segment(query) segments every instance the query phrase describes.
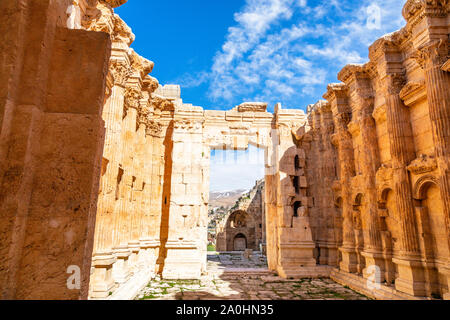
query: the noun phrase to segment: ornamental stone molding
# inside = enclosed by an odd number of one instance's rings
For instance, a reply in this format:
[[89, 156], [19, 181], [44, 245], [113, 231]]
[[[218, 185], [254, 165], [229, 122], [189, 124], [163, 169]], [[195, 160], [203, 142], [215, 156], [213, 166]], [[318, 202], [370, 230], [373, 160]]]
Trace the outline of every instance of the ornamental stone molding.
[[128, 110], [126, 109], [132, 108], [138, 110], [140, 107], [140, 100], [143, 98], [142, 91], [137, 88], [133, 87], [128, 87], [126, 88], [125, 97], [125, 109]]
[[168, 99], [164, 97], [158, 95], [154, 93], [152, 93], [151, 96], [151, 104], [155, 110], [164, 111], [174, 111], [175, 109], [174, 103]]
[[113, 10], [111, 6], [103, 1], [99, 1], [96, 8], [91, 10], [91, 14], [83, 21], [83, 25], [86, 30], [98, 32], [103, 32], [107, 33], [111, 35], [114, 30], [115, 19]]
[[133, 43], [135, 39], [135, 35], [132, 32], [131, 28], [116, 14], [114, 14], [114, 27], [112, 35], [112, 40], [118, 42], [122, 42], [129, 46]]
[[[1, 121], [2, 144], [19, 152], [7, 152], [0, 161], [6, 179], [0, 195], [0, 233], [5, 254], [0, 259], [0, 299], [132, 299], [139, 296], [139, 290], [158, 277], [174, 280], [181, 278], [198, 279], [207, 272], [208, 207], [211, 149], [244, 150], [251, 144], [264, 149], [265, 191], [258, 204], [258, 211], [265, 216], [259, 229], [265, 232], [263, 242], [269, 270], [284, 278], [326, 276], [345, 284], [352, 284], [355, 290], [379, 299], [450, 298], [447, 262], [450, 248], [450, 185], [448, 181], [449, 157], [448, 139], [449, 1], [407, 0], [402, 13], [407, 21], [405, 27], [374, 42], [369, 51], [369, 63], [346, 65], [337, 77], [342, 82], [328, 85], [324, 100], [308, 106], [306, 115], [300, 108], [289, 110], [276, 105], [273, 113], [267, 112], [267, 102], [245, 102], [227, 111], [207, 110], [183, 102], [180, 85], [162, 85], [149, 74], [155, 65], [130, 48], [134, 36], [131, 29], [113, 10], [126, 0], [47, 0], [45, 6], [30, 6], [39, 0], [8, 1], [7, 10], [0, 11], [2, 34], [8, 37], [0, 46], [0, 55], [14, 59], [0, 59], [0, 105], [8, 105], [8, 116]], [[80, 267], [81, 290], [70, 290], [64, 280], [68, 264]], [[372, 265], [380, 268], [380, 289], [367, 288], [367, 268]], [[35, 103], [32, 107], [23, 104], [31, 94]], [[28, 121], [30, 111], [43, 121]], [[64, 234], [70, 235], [70, 242], [64, 241]], [[35, 87], [30, 94], [29, 82]]]
[[449, 43], [448, 39], [438, 39], [425, 44], [419, 47], [413, 56], [412, 56], [420, 66], [424, 70], [433, 66], [438, 66], [442, 68], [446, 62], [447, 63], [450, 57], [450, 50]]
[[359, 135], [360, 131], [360, 127], [359, 122], [355, 121], [352, 120], [348, 125], [348, 130], [350, 134], [354, 137]]
[[162, 125], [156, 121], [151, 119], [147, 119], [146, 128], [146, 135], [156, 137], [160, 137], [163, 131]]
[[413, 190], [413, 195], [414, 199], [418, 200], [422, 200], [426, 198], [426, 190], [428, 185], [433, 184], [437, 186], [439, 186], [439, 180], [432, 174], [427, 174], [422, 176], [418, 179], [414, 185]]
[[118, 60], [112, 60], [110, 63], [110, 72], [112, 73], [114, 80], [114, 85], [119, 85], [117, 86], [125, 87], [128, 80], [132, 73], [132, 70], [130, 66], [126, 63], [122, 61]]
[[394, 95], [398, 95], [400, 92], [404, 87], [406, 83], [405, 73], [393, 73], [395, 74], [390, 74], [386, 77], [387, 89], [388, 93]]
[[433, 156], [421, 154], [417, 159], [413, 160], [409, 166], [408, 165], [408, 170], [412, 173], [416, 175], [422, 174], [424, 173], [431, 172], [437, 169], [437, 162], [435, 157]]
[[449, 4], [448, 0], [408, 0], [404, 6], [402, 13], [404, 18], [408, 22], [407, 27], [413, 29], [424, 17], [445, 17], [448, 13], [449, 10], [448, 5]]
[[131, 67], [135, 70], [140, 74], [141, 78], [145, 78], [147, 75], [153, 71], [154, 64], [155, 63], [151, 61], [146, 59], [139, 55], [132, 49], [131, 48], [130, 59], [131, 63]]
[[266, 112], [267, 110], [267, 103], [257, 102], [245, 102], [236, 107], [237, 111], [240, 112]]
[[426, 81], [423, 80], [419, 81], [411, 81], [406, 84], [401, 90], [399, 94], [400, 97], [403, 101], [406, 106], [412, 106], [413, 104], [426, 98], [427, 94], [426, 93], [425, 82]]
[[159, 85], [159, 81], [155, 78], [148, 75], [144, 77], [143, 84], [143, 90], [144, 90], [151, 94], [151, 93], [155, 92]]
[[198, 121], [187, 119], [180, 119], [174, 121], [174, 129], [176, 129], [178, 133], [179, 132], [194, 133], [198, 133], [202, 131], [203, 125], [203, 121]]

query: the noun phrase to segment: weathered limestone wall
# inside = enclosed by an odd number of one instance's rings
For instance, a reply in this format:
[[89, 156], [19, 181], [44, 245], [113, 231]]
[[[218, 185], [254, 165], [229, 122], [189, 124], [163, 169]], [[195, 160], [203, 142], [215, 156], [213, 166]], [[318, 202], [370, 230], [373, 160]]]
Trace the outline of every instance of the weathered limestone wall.
[[[298, 146], [295, 138], [305, 127], [307, 120], [306, 116], [302, 110], [292, 110], [284, 109], [278, 104], [275, 109], [274, 120], [272, 124], [272, 149], [270, 150], [271, 158], [265, 178], [266, 188], [266, 225], [267, 253], [269, 269], [277, 271], [279, 275], [288, 278], [295, 277], [308, 268], [316, 265], [313, 253], [315, 245], [313, 241], [308, 206], [309, 200], [306, 192], [308, 187], [305, 169], [306, 154], [304, 149]], [[306, 268], [300, 272], [298, 268]]]
[[352, 274], [371, 280], [400, 294], [423, 297], [449, 297], [450, 238], [449, 199], [450, 88], [449, 61], [449, 4], [445, 1], [430, 1], [409, 0], [402, 11], [408, 26], [376, 41], [369, 49], [369, 62], [363, 65], [348, 65], [337, 76], [342, 83], [329, 85], [324, 100], [308, 108], [310, 130], [299, 138], [309, 141], [307, 164], [309, 187], [308, 193], [314, 198], [311, 214], [319, 264], [339, 265], [339, 270], [334, 271], [334, 278], [353, 286], [361, 291], [365, 290]]
[[274, 114], [268, 113], [265, 103], [244, 103], [229, 111], [212, 111], [182, 103], [179, 86], [160, 86], [157, 80], [149, 76], [154, 65], [129, 48], [135, 37], [130, 29], [113, 11], [127, 0], [13, 0], [2, 0], [0, 4], [0, 289], [1, 299], [48, 299], [129, 298], [158, 273], [166, 278], [198, 278], [206, 268], [210, 149], [246, 149], [250, 143], [265, 150], [264, 234], [269, 268], [284, 277], [329, 276], [362, 292], [373, 292], [376, 297], [449, 297], [450, 259], [450, 149], [449, 2], [445, 1], [407, 0], [403, 12], [408, 26], [377, 41], [369, 49], [369, 63], [362, 65], [348, 65], [339, 74], [340, 83], [329, 85], [325, 100], [308, 107], [308, 116], [302, 110], [286, 110], [277, 105]]
[[[158, 270], [157, 260], [160, 256], [161, 230], [164, 224], [163, 214], [163, 192], [165, 173], [166, 144], [164, 142], [168, 126], [161, 118], [173, 109], [173, 102], [165, 97], [156, 94], [159, 85], [157, 80], [147, 74], [153, 70], [153, 63], [141, 57], [129, 48], [135, 37], [129, 28], [114, 12], [110, 3], [102, 2], [97, 5], [97, 12], [88, 28], [94, 30], [101, 30], [109, 34], [112, 42], [111, 58], [109, 64], [107, 96], [104, 102], [103, 117], [106, 129], [105, 147], [102, 162], [101, 186], [99, 195], [90, 291], [91, 298], [105, 298], [116, 292], [118, 298], [126, 298], [133, 290], [137, 290], [154, 276]], [[125, 283], [131, 283], [136, 287], [128, 293]]]
[[[23, 0], [17, 1], [7, 0], [0, 3], [1, 60], [0, 67], [1, 174], [0, 268], [0, 298], [5, 299], [82, 299], [87, 297], [94, 229], [99, 174], [104, 135], [103, 122], [101, 115], [108, 61], [112, 44], [106, 34], [66, 28], [66, 10], [70, 1]], [[75, 266], [80, 276], [80, 287], [70, 290], [66, 287], [69, 266]]]

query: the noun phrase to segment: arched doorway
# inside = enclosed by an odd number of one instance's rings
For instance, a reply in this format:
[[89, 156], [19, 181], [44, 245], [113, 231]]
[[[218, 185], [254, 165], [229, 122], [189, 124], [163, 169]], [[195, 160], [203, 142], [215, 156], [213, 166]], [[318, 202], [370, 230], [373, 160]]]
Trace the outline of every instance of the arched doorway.
[[423, 255], [425, 259], [426, 281], [428, 284], [427, 290], [429, 295], [439, 298], [443, 296], [448, 290], [447, 276], [445, 270], [447, 265], [446, 260], [449, 255], [445, 219], [443, 209], [443, 204], [437, 180], [434, 176], [429, 175], [421, 178], [416, 184], [414, 190], [414, 197], [416, 200], [416, 210], [418, 211], [420, 220], [423, 248]]
[[237, 235], [236, 235], [233, 242], [233, 251], [245, 251], [247, 248], [247, 238], [241, 233]]
[[357, 273], [362, 274], [365, 267], [365, 259], [362, 253], [364, 249], [364, 241], [363, 228], [364, 230], [362, 215], [365, 211], [365, 199], [363, 194], [359, 193], [355, 198], [353, 208], [353, 221], [355, 236], [355, 247], [357, 258]]

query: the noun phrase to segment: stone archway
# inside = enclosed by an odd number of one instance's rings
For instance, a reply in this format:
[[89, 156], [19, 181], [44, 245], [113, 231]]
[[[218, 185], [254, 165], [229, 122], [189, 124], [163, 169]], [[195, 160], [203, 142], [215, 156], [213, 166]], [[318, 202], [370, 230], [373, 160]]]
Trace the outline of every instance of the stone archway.
[[423, 254], [425, 258], [425, 272], [427, 280], [427, 290], [429, 294], [442, 296], [448, 288], [448, 275], [446, 271], [446, 258], [449, 254], [449, 248], [447, 244], [447, 238], [443, 208], [443, 203], [437, 180], [431, 175], [420, 178], [414, 186], [414, 196], [421, 229], [423, 248]]
[[[274, 231], [276, 221], [273, 216], [292, 210], [288, 205], [277, 204], [278, 199], [273, 197], [274, 190], [280, 190], [278, 185], [284, 183], [284, 178], [277, 176], [281, 165], [295, 172], [293, 154], [291, 159], [286, 156], [287, 151], [297, 149], [291, 135], [306, 123], [306, 114], [301, 110], [283, 110], [279, 104], [275, 108], [275, 115], [267, 111], [267, 103], [252, 102], [244, 103], [229, 111], [205, 110], [199, 107], [184, 104], [179, 99], [173, 115], [173, 129], [170, 148], [172, 157], [171, 172], [165, 173], [165, 180], [170, 180], [170, 188], [166, 194], [170, 199], [167, 217], [168, 223], [167, 239], [162, 249], [166, 254], [163, 264], [162, 277], [168, 279], [177, 279], [184, 278], [195, 279], [200, 277], [201, 272], [206, 271], [207, 259], [207, 236], [210, 168], [210, 150], [245, 150], [251, 145], [264, 149], [265, 167], [265, 180], [268, 184], [264, 201], [268, 249], [268, 260], [274, 263], [268, 267], [275, 270], [278, 264], [276, 251], [281, 249], [276, 245], [279, 238], [275, 232], [284, 232], [283, 228]], [[305, 161], [305, 152], [298, 151], [299, 162]], [[256, 248], [257, 244], [253, 244], [251, 237], [247, 237], [247, 246]], [[304, 171], [300, 176], [301, 187], [305, 187]], [[227, 251], [232, 250], [233, 244], [227, 244]], [[295, 250], [290, 246], [286, 251]], [[290, 230], [292, 225], [286, 225]], [[271, 190], [267, 196], [267, 189]], [[289, 220], [293, 217], [290, 213]]]
[[233, 240], [233, 251], [244, 251], [248, 248], [247, 243], [247, 239], [245, 235], [241, 233], [240, 233], [236, 235]]

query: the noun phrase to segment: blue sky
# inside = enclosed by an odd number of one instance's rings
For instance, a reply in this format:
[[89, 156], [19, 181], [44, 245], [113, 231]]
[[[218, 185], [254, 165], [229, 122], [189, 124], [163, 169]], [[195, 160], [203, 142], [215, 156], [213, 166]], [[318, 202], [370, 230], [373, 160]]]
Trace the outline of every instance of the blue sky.
[[211, 152], [210, 189], [212, 191], [230, 191], [240, 189], [244, 189], [249, 190], [254, 186], [256, 181], [264, 177], [264, 150], [251, 145], [246, 151], [222, 150], [214, 150]]
[[337, 81], [337, 73], [348, 63], [363, 63], [367, 61], [368, 46], [381, 36], [399, 29], [405, 24], [400, 12], [406, 0], [168, 0], [164, 1], [146, 0], [131, 0], [116, 11], [132, 29], [136, 36], [136, 41], [132, 46], [138, 53], [155, 62], [153, 74], [163, 84], [180, 84], [182, 88], [182, 97], [185, 102], [211, 109], [229, 109], [244, 101], [268, 101], [271, 112], [276, 102], [281, 102], [285, 108], [304, 108], [320, 99], [328, 83]]
[[[152, 75], [163, 84], [180, 84], [183, 101], [208, 109], [228, 110], [245, 101], [261, 101], [269, 103], [269, 112], [280, 101], [285, 108], [303, 109], [321, 99], [328, 83], [337, 82], [337, 74], [347, 63], [364, 63], [368, 61], [368, 48], [375, 40], [404, 26], [405, 22], [400, 13], [406, 0], [167, 0], [163, 1], [149, 0], [129, 0], [129, 2], [115, 10], [132, 29], [136, 36], [136, 41], [131, 45], [139, 54], [156, 63]], [[256, 180], [263, 177], [264, 165], [256, 148], [251, 148], [245, 152], [226, 151], [225, 161], [221, 150], [211, 154], [211, 191], [225, 191], [252, 187]], [[250, 162], [248, 158], [261, 160]]]

